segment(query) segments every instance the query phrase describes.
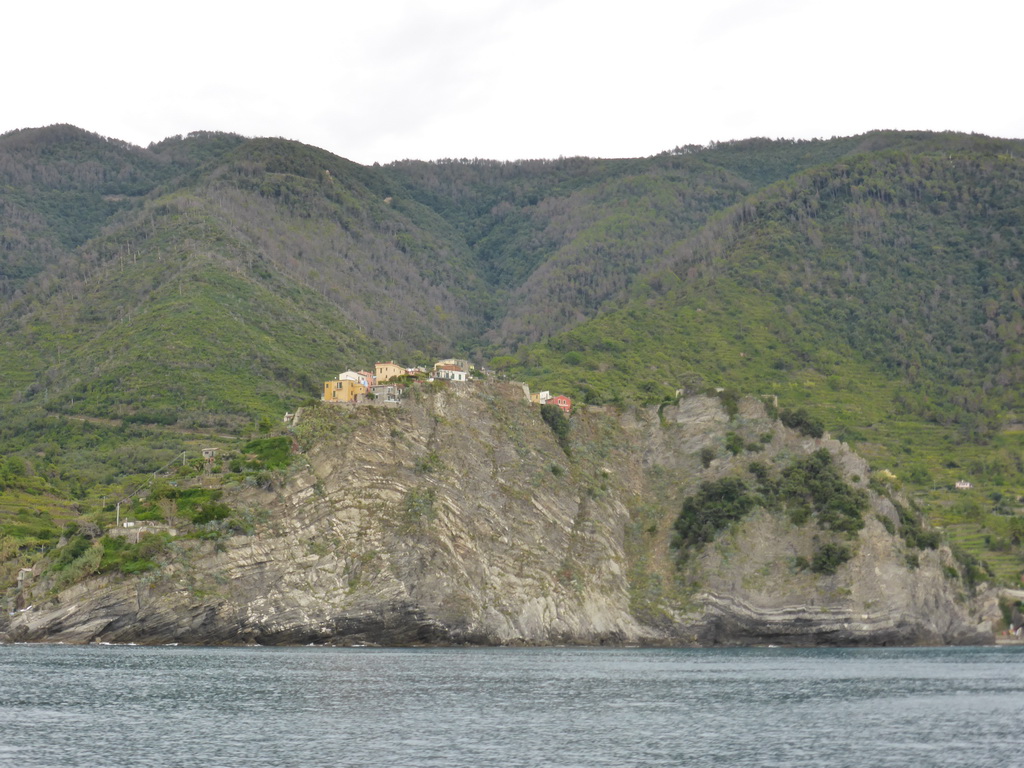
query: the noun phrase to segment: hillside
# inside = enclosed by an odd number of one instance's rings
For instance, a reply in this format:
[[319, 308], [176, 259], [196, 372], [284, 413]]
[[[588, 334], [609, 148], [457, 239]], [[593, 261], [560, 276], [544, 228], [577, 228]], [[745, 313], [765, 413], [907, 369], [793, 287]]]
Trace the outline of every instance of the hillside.
[[[1024, 433], [1020, 432], [1022, 351], [1020, 142], [954, 134], [878, 132], [816, 143], [754, 140], [675, 149], [659, 157], [626, 161], [565, 160], [529, 163], [520, 176], [508, 163], [398, 164], [416, 179], [421, 198], [462, 228], [483, 263], [540, 265], [499, 282], [509, 298], [506, 314], [489, 335], [497, 352], [516, 351], [493, 361], [509, 374], [592, 403], [659, 402], [681, 389], [695, 392], [708, 385], [776, 394], [787, 407], [807, 406], [836, 434], [858, 446], [878, 466], [893, 469], [953, 535], [1015, 577], [1021, 568], [1011, 516], [1024, 496]], [[549, 196], [536, 194], [545, 173], [559, 176]], [[968, 478], [976, 488], [968, 493], [951, 493], [955, 482]]]
[[755, 139], [681, 147], [650, 158], [611, 160], [584, 158], [499, 162], [483, 160], [402, 161], [386, 169], [405, 192], [447, 220], [472, 251], [481, 274], [497, 298], [496, 314], [486, 337], [502, 352], [572, 328], [620, 304], [633, 282], [664, 267], [668, 259], [718, 213], [738, 205], [763, 188], [815, 167], [825, 167], [845, 159], [901, 150], [909, 154], [1010, 153], [1021, 143], [949, 134], [880, 131], [857, 137], [804, 141]]
[[232, 146], [204, 166], [149, 192], [145, 198], [115, 215], [88, 241], [36, 265], [34, 273], [16, 289], [0, 318], [6, 331], [4, 366], [13, 373], [3, 394], [59, 412], [108, 417], [175, 411], [181, 424], [284, 410], [284, 399], [316, 396], [322, 380], [347, 361], [391, 353], [439, 354], [467, 335], [485, 299], [457, 244], [444, 239], [443, 226], [415, 206], [393, 205], [377, 178], [348, 162], [291, 142], [254, 140]]
[[[321, 382], [347, 368], [391, 357], [413, 365], [454, 354], [593, 406], [660, 405], [712, 388], [778, 396], [782, 411], [805, 410], [879, 469], [888, 468], [927, 514], [1008, 583], [1024, 568], [1019, 522], [1024, 491], [1024, 341], [1024, 285], [1019, 278], [1024, 212], [1020, 142], [957, 134], [884, 132], [820, 141], [751, 140], [675, 148], [653, 157], [615, 160], [569, 158], [502, 163], [483, 160], [411, 161], [367, 168], [293, 141], [200, 132], [138, 148], [66, 125], [0, 135], [0, 438], [13, 464], [0, 466], [0, 514], [4, 519], [44, 509], [54, 526], [109, 505], [180, 454], [253, 436], [320, 392]], [[5, 552], [56, 544], [49, 523], [4, 540]], [[957, 480], [972, 480], [973, 490], [953, 491]]]
[[[991, 642], [991, 634], [977, 623], [998, 618], [993, 602], [976, 597], [977, 569], [941, 546], [893, 491], [868, 476], [866, 464], [834, 440], [811, 439], [780, 424], [757, 399], [741, 400], [732, 416], [718, 399], [698, 396], [665, 408], [592, 411], [574, 416], [566, 439], [560, 440], [516, 384], [492, 383], [438, 384], [414, 386], [400, 408], [327, 406], [304, 409], [286, 438], [255, 441], [244, 449], [261, 468], [256, 483], [236, 482], [252, 471], [241, 458], [224, 459], [213, 471], [177, 471], [124, 513], [141, 525], [169, 525], [134, 542], [131, 528], [113, 529], [110, 514], [66, 532], [67, 544], [52, 557], [39, 560], [12, 597], [17, 611], [0, 613], [0, 638], [18, 641], [182, 643], [448, 644], [641, 643], [663, 645], [730, 645], [754, 643], [857, 645]], [[737, 435], [752, 448], [730, 449]]]
[[195, 134], [187, 140], [167, 140], [157, 147], [145, 149], [102, 137], [65, 124], [46, 128], [15, 131], [0, 136], [0, 216], [4, 226], [0, 242], [0, 296], [11, 297], [31, 279], [97, 234], [120, 213], [137, 207], [142, 199], [158, 186], [189, 172], [205, 160], [243, 141], [241, 137], [225, 134]]
[[[575, 352], [593, 367], [613, 362], [597, 337], [614, 346], [626, 339], [631, 362], [619, 370], [636, 370], [637, 359], [650, 360], [644, 370], [661, 373], [660, 386], [675, 386], [686, 364], [705, 375], [718, 367], [720, 383], [765, 386], [791, 377], [785, 371], [796, 366], [829, 376], [831, 366], [861, 359], [909, 389], [901, 396], [908, 410], [936, 422], [961, 424], [969, 437], [1013, 420], [1021, 381], [1024, 308], [1019, 271], [1024, 164], [1008, 155], [965, 154], [955, 163], [944, 156], [868, 155], [817, 169], [772, 186], [723, 213], [699, 233], [664, 256], [666, 268], [639, 285], [624, 308], [532, 351], [534, 355]], [[639, 393], [637, 377], [583, 373], [578, 381], [608, 387], [608, 397]], [[660, 361], [676, 360], [676, 370], [658, 370]], [[662, 344], [669, 326], [679, 337]]]

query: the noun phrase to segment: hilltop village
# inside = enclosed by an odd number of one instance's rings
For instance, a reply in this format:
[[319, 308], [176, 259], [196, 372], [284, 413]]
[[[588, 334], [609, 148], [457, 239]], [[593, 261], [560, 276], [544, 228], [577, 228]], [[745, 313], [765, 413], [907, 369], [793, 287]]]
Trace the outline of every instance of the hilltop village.
[[[429, 370], [424, 367], [406, 367], [393, 361], [375, 363], [373, 372], [362, 370], [341, 372], [336, 379], [324, 382], [321, 400], [326, 403], [392, 405], [400, 404], [404, 388], [419, 382], [442, 381], [464, 383], [473, 378], [482, 378], [484, 374], [464, 359], [445, 359], [439, 361]], [[567, 414], [571, 412], [573, 400], [563, 395], [552, 396], [547, 390], [529, 395], [530, 401], [539, 405], [554, 404]]]

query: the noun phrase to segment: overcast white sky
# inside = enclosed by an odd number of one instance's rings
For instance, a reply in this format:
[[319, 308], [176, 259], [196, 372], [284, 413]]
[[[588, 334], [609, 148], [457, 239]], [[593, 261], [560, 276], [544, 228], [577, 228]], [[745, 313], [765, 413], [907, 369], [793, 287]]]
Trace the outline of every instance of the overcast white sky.
[[194, 130], [225, 130], [252, 136], [280, 136], [313, 144], [361, 163], [409, 158], [477, 157], [511, 159], [568, 156], [621, 157], [650, 155], [680, 145], [751, 137], [829, 137], [885, 128], [971, 131], [1006, 137], [1024, 137], [1024, 109], [1020, 83], [1024, 4], [1018, 0], [929, 0], [619, 0], [293, 0], [283, 3], [194, 0], [154, 3], [135, 0], [53, 0], [47, 3], [10, 2], [2, 14], [0, 132], [62, 122], [141, 145]]

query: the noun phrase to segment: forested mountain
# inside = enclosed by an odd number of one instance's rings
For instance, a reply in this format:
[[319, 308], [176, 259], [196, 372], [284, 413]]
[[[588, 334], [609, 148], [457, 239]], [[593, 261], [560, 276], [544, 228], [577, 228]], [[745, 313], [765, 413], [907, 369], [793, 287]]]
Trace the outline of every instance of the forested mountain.
[[[8, 331], [3, 353], [9, 376], [3, 393], [28, 402], [42, 401], [49, 410], [98, 416], [174, 411], [183, 420], [222, 423], [224, 418], [283, 408], [283, 397], [309, 397], [336, 367], [379, 354], [441, 354], [476, 328], [487, 297], [463, 247], [440, 219], [413, 202], [392, 201], [384, 177], [326, 153], [291, 142], [203, 136], [164, 142], [142, 151], [67, 128], [45, 130], [39, 142], [11, 142], [9, 166], [51, 185], [12, 192], [10, 208], [29, 212], [5, 218], [7, 294], [2, 319]], [[61, 188], [64, 170], [48, 147], [69, 132], [92, 175], [80, 172]], [[87, 211], [74, 209], [78, 198], [97, 203]], [[39, 202], [49, 195], [58, 201], [51, 209]]]
[[[802, 407], [871, 458], [928, 489], [963, 475], [986, 477], [996, 506], [1024, 492], [1021, 432], [1024, 359], [1024, 142], [960, 134], [885, 132], [818, 141], [751, 140], [675, 148], [650, 158], [405, 162], [367, 168], [298, 142], [213, 133], [175, 137], [141, 148], [64, 125], [0, 135], [0, 450], [54, 493], [93, 501], [110, 484], [155, 468], [182, 450], [181, 438], [137, 425], [236, 432], [317, 396], [321, 382], [342, 369], [393, 357], [413, 364], [457, 352], [509, 375], [595, 404], [658, 403], [706, 387], [779, 395], [781, 408]], [[118, 443], [145, 446], [127, 458]]]
[[1021, 278], [1024, 166], [1006, 147], [1004, 152], [970, 151], [911, 154], [904, 151], [864, 154], [802, 173], [767, 188], [723, 212], [698, 233], [664, 254], [664, 270], [651, 273], [623, 308], [530, 352], [554, 372], [558, 356], [578, 367], [577, 392], [592, 384], [601, 399], [639, 396], [643, 387], [675, 388], [682, 374], [692, 370], [718, 383], [765, 387], [811, 370], [828, 377], [835, 368], [858, 360], [903, 385], [897, 399], [906, 410], [938, 423], [962, 425], [967, 436], [993, 431], [1017, 413], [1024, 378], [1024, 283]]
[[[677, 360], [666, 368], [648, 364], [642, 377], [619, 356], [614, 375], [584, 375], [545, 356], [545, 368], [575, 393], [608, 400], [676, 389], [680, 375], [694, 370], [723, 385], [711, 371], [730, 367], [704, 344], [711, 368], [679, 342], [648, 350], [617, 312], [657, 315], [727, 305], [725, 321], [742, 330], [744, 313], [771, 314], [775, 371], [803, 367], [816, 350], [828, 354], [837, 341], [887, 373], [918, 382], [900, 396], [907, 409], [937, 421], [970, 423], [973, 433], [996, 427], [1018, 384], [1016, 270], [1020, 195], [1015, 143], [965, 135], [885, 133], [827, 141], [749, 141], [679, 148], [655, 157], [629, 160], [479, 161], [406, 162], [368, 169], [295, 142], [214, 134], [175, 137], [143, 149], [63, 126], [0, 136], [3, 219], [0, 289], [5, 295], [7, 381], [0, 392], [30, 400], [44, 395], [51, 409], [101, 416], [150, 409], [246, 414], [301, 393], [315, 395], [315, 381], [337, 366], [313, 361], [373, 348], [386, 355], [423, 358], [456, 349], [481, 359], [517, 352], [604, 314], [582, 337], [599, 333], [614, 357], [617, 332], [627, 334], [629, 355]], [[599, 367], [600, 352], [570, 335], [545, 347]], [[181, 371], [200, 370], [225, 367], [223, 392]], [[232, 402], [234, 380], [274, 382], [240, 389]], [[675, 334], [697, 328], [669, 317]], [[746, 369], [759, 356], [737, 349]]]
[[[498, 313], [486, 337], [504, 351], [541, 339], [593, 317], [607, 304], [616, 300], [638, 275], [649, 269], [672, 245], [693, 232], [714, 213], [739, 201], [754, 187], [732, 173], [696, 160], [665, 157], [638, 161], [597, 161], [580, 158], [512, 164], [486, 162], [434, 164], [404, 163], [392, 167], [416, 197], [452, 222], [474, 253], [480, 272], [498, 296]], [[442, 190], [450, 196], [439, 200]]]
[[713, 216], [741, 203], [759, 189], [813, 167], [825, 167], [844, 158], [896, 151], [910, 153], [1008, 152], [1016, 143], [956, 134], [877, 132], [860, 137], [806, 141], [756, 139], [678, 148], [650, 158], [614, 160], [568, 158], [546, 161], [501, 162], [481, 160], [394, 163], [388, 169], [407, 193], [448, 220], [474, 254], [478, 269], [496, 297], [495, 315], [485, 338], [499, 350], [509, 351], [572, 327], [620, 304], [629, 286], [640, 276], [657, 271]]

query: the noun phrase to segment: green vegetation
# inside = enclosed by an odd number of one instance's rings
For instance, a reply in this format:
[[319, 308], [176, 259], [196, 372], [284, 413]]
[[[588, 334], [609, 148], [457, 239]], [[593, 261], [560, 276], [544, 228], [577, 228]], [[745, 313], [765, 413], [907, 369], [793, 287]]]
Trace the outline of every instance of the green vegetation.
[[822, 437], [824, 433], [824, 426], [820, 419], [817, 419], [810, 415], [805, 408], [801, 408], [794, 410], [784, 410], [780, 411], [779, 416], [780, 421], [787, 427], [794, 429], [804, 435], [816, 438]]
[[794, 461], [791, 465], [783, 470], [777, 483], [767, 480], [762, 483], [761, 490], [770, 505], [776, 500], [795, 522], [801, 522], [813, 515], [821, 528], [846, 533], [854, 533], [864, 527], [862, 512], [868, 507], [867, 493], [848, 484], [839, 473], [829, 452], [823, 448], [808, 457]]
[[[740, 393], [756, 393], [783, 422], [813, 439], [825, 433], [849, 443], [916, 503], [899, 530], [913, 550], [933, 543], [923, 517], [1005, 581], [1019, 575], [1023, 562], [1024, 434], [1019, 392], [1024, 384], [1024, 284], [1021, 279], [1024, 143], [951, 133], [883, 132], [826, 141], [752, 140], [675, 148], [655, 157], [624, 160], [402, 162], [368, 169], [299, 143], [201, 132], [139, 148], [64, 125], [0, 134], [0, 511], [0, 552], [27, 557], [53, 550], [62, 528], [81, 519], [109, 526], [110, 500], [149, 492], [156, 474], [188, 482], [202, 470], [196, 451], [213, 443], [225, 450], [225, 482], [269, 484], [290, 459], [290, 440], [267, 432], [287, 412], [319, 395], [322, 382], [356, 361], [393, 357], [417, 364], [447, 353], [491, 362], [497, 374], [568, 394], [589, 405], [664, 404], [679, 392], [716, 395], [733, 419], [739, 417]], [[846, 534], [861, 525], [856, 498], [839, 492], [826, 466], [759, 478], [758, 503]], [[352, 430], [355, 421], [311, 411], [294, 438], [305, 447], [322, 431]], [[772, 439], [743, 440], [737, 426], [725, 444], [700, 450], [701, 464], [756, 451]], [[827, 501], [790, 494], [799, 473], [832, 492]], [[221, 511], [184, 501], [189, 515], [227, 525]], [[544, 416], [567, 453], [569, 422]], [[976, 486], [964, 493], [952, 488], [962, 478]]]
[[921, 549], [936, 549], [941, 542], [941, 536], [937, 530], [925, 530], [918, 515], [906, 509], [901, 504], [895, 504], [900, 522], [899, 531], [909, 547]]
[[713, 460], [716, 458], [716, 452], [712, 447], [706, 446], [700, 449], [699, 455], [703, 468], [708, 468]]
[[406, 495], [403, 501], [401, 510], [403, 524], [410, 527], [433, 520], [436, 515], [436, 492], [432, 487], [411, 489]]
[[243, 454], [250, 454], [255, 457], [246, 464], [252, 468], [279, 469], [286, 467], [290, 464], [292, 459], [291, 446], [291, 440], [283, 435], [277, 437], [259, 438], [247, 442], [241, 449]]
[[439, 454], [435, 451], [430, 451], [416, 462], [414, 469], [418, 474], [429, 474], [439, 472], [444, 466]]
[[563, 411], [559, 406], [545, 402], [540, 408], [541, 417], [551, 429], [563, 450], [566, 454], [570, 453], [569, 435], [570, 427], [570, 422]]
[[810, 564], [810, 568], [813, 572], [826, 575], [834, 575], [841, 565], [852, 558], [853, 554], [848, 546], [837, 543], [825, 543], [815, 553]]
[[56, 544], [60, 536], [60, 530], [55, 526], [51, 515], [41, 511], [31, 511], [27, 509], [21, 509], [16, 513], [3, 519], [0, 523], [0, 537], [14, 541], [20, 549], [27, 550], [49, 548]]
[[71, 565], [89, 550], [93, 543], [86, 537], [82, 535], [73, 535], [59, 552], [52, 562], [51, 567], [52, 570], [61, 570], [66, 568]]
[[742, 437], [738, 434], [734, 432], [730, 432], [726, 434], [725, 444], [726, 450], [735, 455], [737, 455], [745, 449], [745, 443]]
[[758, 497], [750, 492], [746, 485], [740, 478], [728, 477], [719, 480], [702, 483], [698, 492], [684, 501], [681, 513], [674, 525], [677, 536], [674, 542], [679, 549], [698, 546], [713, 540], [719, 531], [748, 514], [760, 501]]
[[154, 498], [165, 498], [175, 501], [177, 512], [195, 525], [203, 525], [211, 522], [228, 518], [232, 510], [225, 504], [219, 501], [223, 494], [222, 490], [215, 490], [199, 488], [181, 489], [165, 488], [158, 494], [154, 494]]
[[164, 552], [171, 538], [165, 534], [151, 534], [141, 538], [138, 543], [130, 543], [123, 537], [113, 538], [105, 537], [101, 540], [102, 556], [99, 565], [99, 572], [117, 571], [126, 574], [141, 573], [155, 569], [158, 565], [154, 559]]
[[[676, 533], [675, 545], [683, 556], [688, 548], [697, 547], [713, 540], [719, 532], [745, 516], [758, 507], [786, 514], [794, 524], [801, 525], [813, 518], [822, 529], [853, 535], [864, 526], [862, 513], [867, 507], [866, 491], [852, 487], [841, 477], [828, 451], [822, 449], [809, 456], [795, 460], [774, 477], [769, 466], [762, 462], [752, 462], [748, 469], [759, 485], [752, 490], [742, 478], [733, 476], [702, 483], [698, 492], [684, 499], [681, 512], [674, 525]], [[841, 548], [829, 551], [823, 563], [834, 564]], [[812, 571], [820, 572], [812, 561]]]

